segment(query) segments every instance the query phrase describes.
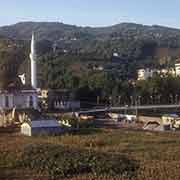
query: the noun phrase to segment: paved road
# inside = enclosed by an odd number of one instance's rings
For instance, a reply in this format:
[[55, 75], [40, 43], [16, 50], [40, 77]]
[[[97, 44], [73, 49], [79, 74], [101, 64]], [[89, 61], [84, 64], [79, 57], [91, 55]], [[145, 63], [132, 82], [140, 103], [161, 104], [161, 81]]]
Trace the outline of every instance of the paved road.
[[79, 114], [84, 113], [89, 113], [98, 112], [102, 112], [114, 110], [134, 110], [139, 109], [137, 110], [154, 109], [167, 109], [176, 108], [180, 108], [180, 104], [176, 104], [172, 105], [149, 105], [135, 106], [131, 106], [115, 107], [107, 108], [97, 109], [93, 109], [85, 111], [80, 111]]

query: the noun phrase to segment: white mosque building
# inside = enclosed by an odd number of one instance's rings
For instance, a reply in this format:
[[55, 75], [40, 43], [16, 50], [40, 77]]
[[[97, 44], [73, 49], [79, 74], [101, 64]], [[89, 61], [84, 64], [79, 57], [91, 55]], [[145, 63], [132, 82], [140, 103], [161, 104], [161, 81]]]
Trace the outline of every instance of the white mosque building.
[[25, 76], [23, 75], [19, 76], [22, 82], [23, 86], [19, 89], [15, 88], [16, 87], [5, 90], [0, 90], [0, 109], [5, 109], [9, 110], [14, 108], [19, 109], [38, 109], [38, 102], [37, 87], [37, 83], [36, 64], [36, 58], [37, 60], [35, 45], [35, 40], [34, 33], [32, 34], [31, 47], [30, 59], [31, 61], [31, 86], [27, 86], [25, 80]]

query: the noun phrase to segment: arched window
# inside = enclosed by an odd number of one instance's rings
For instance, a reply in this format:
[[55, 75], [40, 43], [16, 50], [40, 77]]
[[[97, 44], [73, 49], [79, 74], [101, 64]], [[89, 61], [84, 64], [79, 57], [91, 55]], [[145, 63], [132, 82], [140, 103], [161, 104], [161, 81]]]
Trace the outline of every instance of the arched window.
[[7, 107], [8, 109], [9, 105], [9, 98], [6, 94], [5, 99], [5, 107]]
[[29, 107], [33, 107], [33, 96], [29, 96]]

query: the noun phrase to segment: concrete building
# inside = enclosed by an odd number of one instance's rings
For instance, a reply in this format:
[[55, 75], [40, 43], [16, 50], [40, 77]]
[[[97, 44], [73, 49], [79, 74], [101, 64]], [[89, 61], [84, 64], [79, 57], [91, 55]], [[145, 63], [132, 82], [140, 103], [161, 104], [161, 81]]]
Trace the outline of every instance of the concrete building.
[[176, 76], [176, 72], [175, 68], [170, 68], [169, 70], [169, 74], [170, 74], [175, 77]]
[[22, 89], [18, 90], [0, 90], [0, 108], [3, 109], [11, 109], [15, 108], [20, 109], [27, 109], [31, 108], [36, 109], [38, 108], [38, 99], [36, 90], [32, 88], [31, 89], [29, 88], [27, 89], [23, 87]]
[[171, 130], [172, 129], [174, 129], [172, 128], [177, 129], [179, 130], [180, 128], [180, 117], [176, 114], [166, 114], [168, 115], [163, 115], [162, 118], [162, 124], [166, 126], [169, 126]]
[[39, 93], [39, 97], [41, 104], [44, 109], [57, 110], [70, 110], [79, 109], [80, 107], [80, 101], [76, 100], [72, 97], [73, 95], [74, 94], [70, 91], [65, 89], [41, 89]]
[[170, 75], [174, 77], [176, 76], [176, 72], [174, 68], [170, 68], [168, 69], [164, 69], [156, 70], [156, 73], [160, 75], [162, 77], [164, 77]]
[[[148, 80], [146, 79], [151, 78], [156, 74], [161, 75], [159, 76], [164, 77], [170, 75], [175, 76], [173, 77], [177, 76], [178, 73], [180, 76], [180, 65], [179, 63], [179, 67], [175, 68], [174, 70], [174, 68], [164, 69], [148, 69], [150, 68], [144, 69], [139, 69], [138, 72], [138, 80]], [[179, 68], [179, 71], [178, 69]]]
[[148, 68], [144, 69], [139, 69], [138, 72], [138, 80], [147, 80], [147, 79], [152, 77], [154, 72], [154, 71]]
[[115, 57], [119, 57], [119, 54], [116, 52], [114, 52], [113, 55]]
[[176, 76], [180, 76], [180, 63], [176, 63], [175, 66], [175, 68]]

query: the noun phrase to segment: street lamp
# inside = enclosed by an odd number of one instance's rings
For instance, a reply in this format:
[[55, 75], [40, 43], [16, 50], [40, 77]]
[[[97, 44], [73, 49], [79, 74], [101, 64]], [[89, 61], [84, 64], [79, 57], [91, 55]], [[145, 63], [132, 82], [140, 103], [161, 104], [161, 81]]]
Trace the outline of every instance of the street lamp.
[[150, 103], [153, 104], [153, 96], [151, 94], [150, 99]]
[[97, 105], [99, 105], [100, 99], [99, 95], [98, 97], [97, 95]]
[[171, 94], [169, 95], [170, 99], [170, 104], [173, 104], [173, 95]]
[[118, 103], [120, 106], [121, 102], [121, 96], [118, 96]]
[[133, 105], [133, 96], [130, 96], [131, 103], [130, 101], [132, 107]]
[[133, 83], [134, 91], [134, 97], [135, 103], [134, 101], [135, 107], [136, 120], [138, 120], [138, 105], [139, 97], [141, 96], [137, 96], [136, 87], [136, 82]]
[[175, 103], [178, 104], [178, 95], [176, 93], [175, 98]]
[[141, 96], [138, 96], [138, 105], [141, 105]]
[[161, 95], [158, 95], [158, 104], [161, 104]]
[[136, 117], [136, 121], [138, 118], [138, 100], [136, 96], [135, 101], [135, 105], [136, 113], [135, 111]]
[[125, 109], [124, 114], [127, 115], [128, 107], [128, 105], [125, 105], [125, 107], [124, 111]]
[[111, 108], [112, 106], [112, 97], [110, 95], [109, 100], [109, 104]]

